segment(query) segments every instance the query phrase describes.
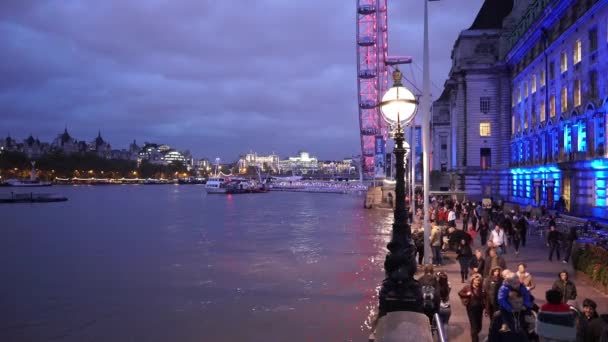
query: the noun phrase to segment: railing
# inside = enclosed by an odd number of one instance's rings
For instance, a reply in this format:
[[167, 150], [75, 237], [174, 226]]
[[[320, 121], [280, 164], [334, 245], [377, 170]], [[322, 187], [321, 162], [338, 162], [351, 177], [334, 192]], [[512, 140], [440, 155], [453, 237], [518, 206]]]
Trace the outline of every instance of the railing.
[[445, 331], [444, 332], [444, 327], [440, 317], [438, 313], [435, 313], [433, 317], [433, 329], [436, 334], [437, 341], [441, 342], [445, 342], [447, 341], [447, 337]]

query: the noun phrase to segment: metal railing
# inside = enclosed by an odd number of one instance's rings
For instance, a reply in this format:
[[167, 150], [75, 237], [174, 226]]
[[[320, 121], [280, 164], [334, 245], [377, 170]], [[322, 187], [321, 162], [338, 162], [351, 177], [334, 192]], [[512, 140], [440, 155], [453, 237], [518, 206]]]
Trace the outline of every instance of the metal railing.
[[441, 342], [447, 342], [447, 338], [445, 330], [444, 332], [444, 327], [440, 317], [438, 313], [433, 314], [433, 334], [436, 339], [436, 341]]

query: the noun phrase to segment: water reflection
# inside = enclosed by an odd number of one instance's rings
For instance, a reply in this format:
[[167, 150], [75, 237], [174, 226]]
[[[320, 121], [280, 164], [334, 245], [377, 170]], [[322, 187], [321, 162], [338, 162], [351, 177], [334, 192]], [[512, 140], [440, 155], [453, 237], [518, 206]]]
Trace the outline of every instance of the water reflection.
[[70, 198], [68, 202], [55, 204], [0, 207], [0, 214], [7, 223], [0, 226], [0, 257], [6, 266], [0, 293], [4, 294], [0, 316], [8, 318], [0, 334], [0, 340], [115, 341], [193, 341], [210, 340], [233, 341], [359, 341], [367, 339], [371, 315], [376, 309], [378, 287], [382, 279], [382, 267], [392, 222], [391, 212], [362, 210], [362, 197], [329, 194], [277, 193], [236, 196], [206, 196], [196, 186], [110, 187], [57, 187], [52, 190]]

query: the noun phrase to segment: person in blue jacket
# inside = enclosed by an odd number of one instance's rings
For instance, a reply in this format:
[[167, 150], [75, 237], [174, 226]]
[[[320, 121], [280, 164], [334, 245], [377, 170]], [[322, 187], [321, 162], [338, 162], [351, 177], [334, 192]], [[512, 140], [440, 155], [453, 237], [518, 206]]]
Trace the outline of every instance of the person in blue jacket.
[[508, 272], [505, 276], [503, 283], [500, 288], [498, 294], [498, 303], [501, 309], [511, 312], [512, 308], [508, 300], [509, 295], [509, 291], [514, 290], [520, 292], [523, 298], [523, 304], [525, 308], [531, 310], [533, 307], [533, 302], [530, 293], [526, 287], [520, 282], [518, 275], [514, 272]]

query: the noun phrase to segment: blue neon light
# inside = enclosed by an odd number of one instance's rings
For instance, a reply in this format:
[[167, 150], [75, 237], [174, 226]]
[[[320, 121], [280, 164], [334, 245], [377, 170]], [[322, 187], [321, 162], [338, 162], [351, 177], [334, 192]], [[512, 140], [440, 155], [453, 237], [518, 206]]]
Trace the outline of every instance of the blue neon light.
[[604, 179], [597, 179], [595, 183], [597, 188], [604, 188], [605, 190], [606, 184], [606, 180]]
[[601, 199], [597, 198], [596, 201], [596, 206], [600, 206], [602, 207], [606, 206], [606, 199]]
[[586, 133], [586, 127], [584, 123], [579, 123], [578, 126], [578, 139], [577, 144], [579, 153], [580, 152], [584, 152], [587, 150]]

